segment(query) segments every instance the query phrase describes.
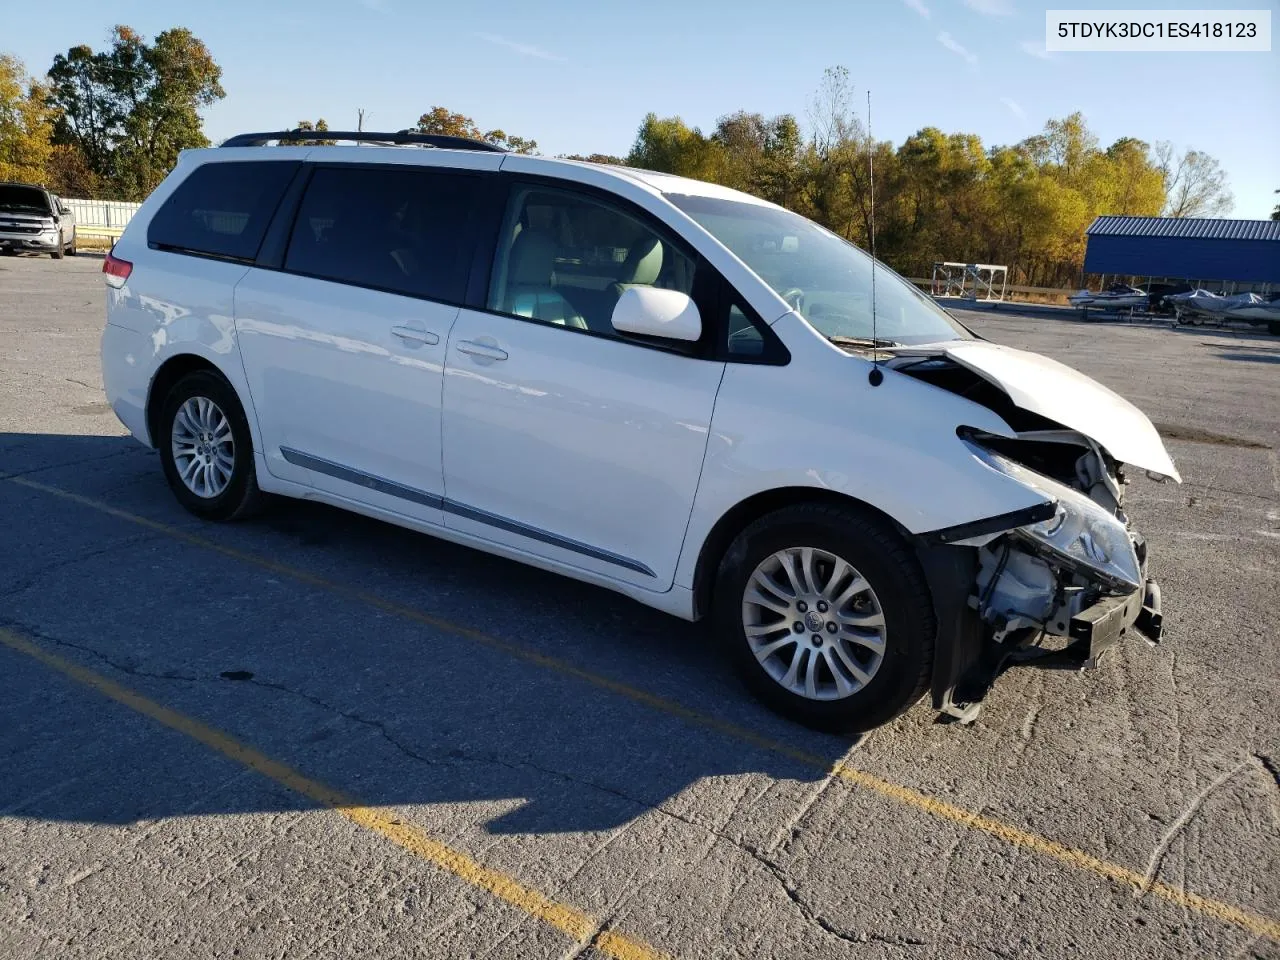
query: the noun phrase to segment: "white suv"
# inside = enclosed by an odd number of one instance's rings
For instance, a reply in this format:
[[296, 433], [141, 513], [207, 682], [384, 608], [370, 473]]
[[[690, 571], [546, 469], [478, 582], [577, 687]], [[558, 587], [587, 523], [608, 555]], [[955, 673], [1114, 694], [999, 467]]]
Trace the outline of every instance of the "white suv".
[[130, 223], [103, 267], [109, 289], [101, 358], [108, 400], [128, 430], [158, 451], [174, 495], [197, 516], [224, 521], [249, 514], [265, 492], [322, 501], [600, 585], [685, 619], [712, 618], [728, 657], [765, 701], [809, 725], [858, 731], [890, 720], [930, 689], [936, 710], [966, 720], [1004, 666], [1045, 655], [1088, 663], [1132, 628], [1159, 638], [1159, 590], [1146, 576], [1145, 547], [1122, 513], [1123, 464], [1176, 480], [1178, 473], [1149, 419], [1118, 395], [1055, 361], [985, 341], [859, 249], [794, 213], [720, 186], [633, 169], [507, 154], [479, 143], [404, 134], [326, 134], [364, 146], [260, 146], [305, 137], [297, 133], [238, 136], [221, 148], [187, 152]]

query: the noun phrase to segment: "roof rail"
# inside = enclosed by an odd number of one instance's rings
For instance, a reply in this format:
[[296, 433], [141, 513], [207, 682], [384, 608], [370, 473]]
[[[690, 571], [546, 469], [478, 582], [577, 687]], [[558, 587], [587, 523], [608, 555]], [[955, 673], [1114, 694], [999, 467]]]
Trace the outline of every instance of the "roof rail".
[[396, 132], [368, 132], [294, 129], [287, 131], [265, 132], [240, 134], [227, 139], [219, 146], [228, 147], [262, 146], [271, 141], [286, 142], [297, 141], [329, 140], [398, 145], [415, 145], [435, 148], [473, 150], [491, 152], [506, 152], [500, 147], [488, 142], [464, 137], [421, 133], [410, 130], [403, 130]]

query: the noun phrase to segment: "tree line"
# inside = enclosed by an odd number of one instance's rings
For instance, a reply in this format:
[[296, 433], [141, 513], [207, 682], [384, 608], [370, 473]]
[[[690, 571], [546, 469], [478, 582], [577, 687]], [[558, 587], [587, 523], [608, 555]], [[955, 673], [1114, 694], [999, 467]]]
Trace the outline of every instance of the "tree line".
[[200, 110], [223, 98], [222, 71], [203, 42], [185, 28], [168, 29], [149, 41], [131, 27], [116, 26], [104, 51], [80, 44], [55, 57], [44, 78], [28, 77], [22, 64], [13, 56], [0, 54], [0, 178], [42, 183], [63, 195], [131, 200], [142, 200], [172, 169], [181, 150], [210, 145], [203, 131]]
[[[846, 67], [827, 69], [807, 111], [804, 128], [794, 113], [770, 117], [744, 110], [725, 115], [708, 134], [676, 117], [645, 116], [627, 156], [573, 155], [571, 159], [623, 164], [707, 180], [749, 192], [799, 212], [851, 241], [867, 247], [874, 223], [878, 256], [905, 275], [925, 276], [937, 260], [1008, 264], [1012, 282], [1059, 287], [1079, 282], [1087, 225], [1099, 214], [1218, 216], [1233, 204], [1224, 173], [1215, 158], [1199, 151], [1125, 137], [1103, 147], [1080, 113], [1048, 121], [1041, 132], [1012, 145], [986, 146], [978, 135], [924, 127], [898, 144], [871, 140], [856, 108], [853, 82]], [[102, 51], [82, 44], [56, 56], [43, 78], [30, 77], [17, 59], [0, 53], [0, 179], [43, 183], [62, 195], [141, 200], [168, 174], [183, 149], [208, 146], [199, 112], [224, 97], [221, 69], [203, 42], [184, 27], [164, 31], [150, 41], [128, 26], [117, 26]], [[482, 139], [514, 152], [537, 153], [537, 141], [496, 129], [485, 130], [469, 117], [435, 105], [413, 125], [418, 131]], [[298, 121], [294, 126], [317, 133], [311, 144], [327, 144], [325, 119]]]
[[1097, 215], [1219, 216], [1231, 210], [1232, 198], [1219, 163], [1205, 152], [1125, 137], [1103, 148], [1080, 113], [1048, 121], [1041, 132], [1011, 146], [985, 146], [978, 135], [924, 127], [898, 145], [870, 138], [855, 106], [854, 88], [847, 68], [828, 68], [809, 108], [807, 136], [793, 114], [770, 117], [742, 110], [721, 118], [709, 135], [675, 117], [646, 116], [625, 163], [712, 181], [757, 195], [801, 213], [860, 246], [868, 247], [874, 222], [877, 256], [908, 276], [929, 276], [933, 262], [945, 260], [1009, 265], [1010, 282], [1061, 287], [1079, 282], [1087, 227]]

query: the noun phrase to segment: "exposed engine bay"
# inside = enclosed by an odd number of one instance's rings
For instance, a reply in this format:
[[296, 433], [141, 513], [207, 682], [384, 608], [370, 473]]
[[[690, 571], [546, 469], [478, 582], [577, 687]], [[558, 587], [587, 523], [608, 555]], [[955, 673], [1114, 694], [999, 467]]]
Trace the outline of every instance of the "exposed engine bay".
[[1033, 522], [952, 542], [977, 552], [966, 603], [979, 625], [977, 643], [970, 643], [968, 655], [950, 666], [950, 676], [934, 686], [935, 706], [952, 717], [967, 721], [997, 676], [1009, 666], [1022, 663], [1082, 668], [1096, 666], [1103, 652], [1133, 629], [1158, 643], [1162, 629], [1159, 587], [1146, 577], [1146, 544], [1130, 527], [1124, 510], [1125, 468], [1092, 437], [1016, 405], [1006, 392], [982, 375], [946, 357], [917, 355], [890, 362], [896, 369], [990, 408], [1017, 433], [1013, 438], [960, 429], [960, 436], [983, 462], [1042, 493], [1053, 504], [1051, 515]]

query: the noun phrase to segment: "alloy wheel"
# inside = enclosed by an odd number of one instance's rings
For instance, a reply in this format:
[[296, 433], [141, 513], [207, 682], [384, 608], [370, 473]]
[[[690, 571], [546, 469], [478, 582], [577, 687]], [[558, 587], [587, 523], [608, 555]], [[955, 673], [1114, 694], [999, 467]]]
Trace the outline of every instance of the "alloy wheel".
[[742, 626], [751, 651], [769, 676], [790, 693], [812, 700], [838, 700], [855, 695], [871, 681], [882, 664], [886, 647], [886, 626], [880, 603], [868, 581], [850, 563], [832, 553], [811, 547], [790, 547], [771, 554], [758, 564], [743, 591]]
[[171, 449], [178, 475], [189, 491], [204, 499], [212, 499], [222, 494], [230, 483], [235, 466], [235, 448], [231, 425], [221, 408], [213, 401], [205, 397], [192, 396], [182, 404], [175, 415], [171, 433]]

